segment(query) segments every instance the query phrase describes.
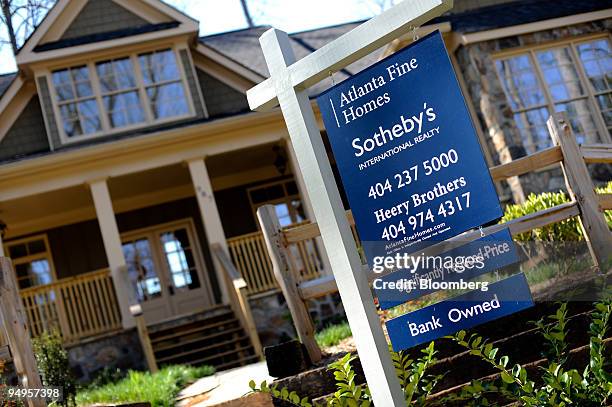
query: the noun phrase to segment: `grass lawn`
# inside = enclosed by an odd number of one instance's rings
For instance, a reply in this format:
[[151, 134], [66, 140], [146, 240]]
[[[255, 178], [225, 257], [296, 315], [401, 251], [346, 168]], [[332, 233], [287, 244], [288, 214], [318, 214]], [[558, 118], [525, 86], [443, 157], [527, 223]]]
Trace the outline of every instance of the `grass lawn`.
[[142, 402], [150, 402], [152, 407], [169, 407], [174, 405], [174, 400], [182, 388], [199, 378], [213, 374], [215, 369], [209, 366], [195, 367], [183, 365], [163, 367], [159, 372], [153, 374], [149, 372], [129, 371], [126, 377], [115, 382], [109, 383], [99, 387], [87, 388], [78, 392], [76, 399], [77, 405], [84, 406], [99, 403]]
[[348, 322], [337, 323], [339, 324], [330, 325], [314, 335], [317, 342], [320, 347], [328, 347], [337, 345], [341, 341], [346, 338], [352, 335]]

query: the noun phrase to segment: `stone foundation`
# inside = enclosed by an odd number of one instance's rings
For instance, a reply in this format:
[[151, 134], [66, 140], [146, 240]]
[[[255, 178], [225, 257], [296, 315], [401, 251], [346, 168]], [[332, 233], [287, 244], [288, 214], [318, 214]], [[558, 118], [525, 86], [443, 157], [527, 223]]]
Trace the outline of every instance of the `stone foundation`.
[[146, 370], [146, 362], [142, 350], [136, 329], [134, 328], [102, 337], [84, 341], [74, 346], [67, 347], [69, 355], [70, 364], [78, 381], [84, 383], [90, 382], [101, 372], [106, 368], [111, 369], [117, 369], [125, 370], [129, 369], [142, 370]]
[[[252, 313], [263, 346], [270, 346], [278, 344], [297, 337], [287, 304], [281, 292], [277, 290], [257, 295], [249, 299]], [[309, 300], [309, 311], [318, 331], [329, 324], [344, 318], [345, 316], [344, 310], [338, 294], [336, 293], [314, 300]]]

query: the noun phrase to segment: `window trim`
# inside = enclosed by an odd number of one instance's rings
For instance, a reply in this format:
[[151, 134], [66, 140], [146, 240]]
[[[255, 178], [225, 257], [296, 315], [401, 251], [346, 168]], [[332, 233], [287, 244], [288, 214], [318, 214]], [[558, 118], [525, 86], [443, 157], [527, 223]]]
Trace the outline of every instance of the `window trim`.
[[[70, 63], [67, 67], [65, 64], [48, 68], [43, 74], [47, 79], [49, 86], [50, 97], [61, 145], [67, 145], [77, 143], [148, 127], [162, 125], [168, 123], [196, 117], [196, 110], [183, 63], [180, 56], [180, 51], [184, 47], [179, 47], [174, 44], [160, 44], [155, 47], [128, 51], [128, 52], [99, 57], [85, 61]], [[62, 118], [52, 76], [53, 71], [60, 70], [83, 65], [88, 67], [92, 89], [94, 93], [93, 98], [97, 103], [102, 130], [95, 133], [86, 134], [71, 138], [67, 136], [64, 130]], [[180, 77], [170, 82], [180, 82], [183, 86], [188, 112], [183, 115], [154, 120], [148, 98], [138, 59], [139, 55], [151, 52], [162, 51], [167, 49], [171, 50], [175, 56]], [[104, 108], [103, 96], [95, 63], [125, 58], [131, 59], [134, 70], [134, 77], [137, 83], [138, 93], [142, 104], [145, 121], [117, 128], [113, 128], [110, 124], [107, 112]]]
[[[511, 108], [514, 114], [541, 108], [547, 108], [549, 112], [555, 112], [555, 105], [580, 100], [586, 100], [593, 114], [592, 114], [598, 133], [601, 135], [603, 143], [612, 143], [612, 137], [604, 121], [602, 112], [595, 98], [599, 95], [609, 93], [610, 90], [597, 92], [593, 87], [589, 79], [584, 70], [583, 64], [577, 51], [577, 46], [583, 43], [592, 42], [597, 40], [606, 39], [612, 46], [612, 34], [605, 33], [592, 34], [561, 39], [538, 44], [516, 47], [511, 49], [493, 53], [491, 55], [493, 62], [495, 73], [506, 98], [507, 96], [503, 87], [503, 81], [499, 71], [495, 65], [497, 61], [508, 59], [521, 55], [527, 55], [533, 67], [539, 85], [543, 90], [546, 103], [542, 105], [535, 105], [528, 107], [523, 107], [515, 110]], [[586, 85], [582, 96], [561, 101], [554, 101], [543, 75], [536, 56], [537, 51], [558, 49], [566, 47], [570, 50], [571, 58], [574, 60], [578, 77], [582, 85]], [[521, 135], [521, 142], [526, 143]]]
[[[42, 239], [45, 245], [45, 251], [35, 254], [17, 258], [10, 258], [13, 264], [15, 280], [19, 290], [23, 290], [19, 286], [19, 281], [17, 276], [16, 265], [28, 263], [37, 260], [46, 259], [49, 264], [52, 282], [53, 283], [58, 280], [55, 268], [52, 254], [47, 235], [43, 233], [13, 240], [10, 240], [3, 243], [3, 248], [8, 257], [10, 253], [9, 248], [12, 246]], [[26, 289], [45, 286], [43, 285], [34, 285]]]
[[[297, 188], [297, 183], [294, 177], [289, 177], [276, 181], [268, 182], [246, 188], [246, 190], [254, 219], [257, 219], [257, 210], [260, 206], [267, 205], [276, 205], [280, 203], [288, 204], [289, 215], [294, 218], [295, 210], [290, 204], [296, 197], [304, 206], [304, 202], [298, 188], [297, 194], [289, 194], [286, 185], [290, 182], [295, 183]], [[251, 192], [255, 190], [269, 187], [281, 184], [285, 193], [284, 197], [266, 201], [262, 203], [253, 203]], [[258, 222], [256, 223], [259, 230], [261, 227]]]

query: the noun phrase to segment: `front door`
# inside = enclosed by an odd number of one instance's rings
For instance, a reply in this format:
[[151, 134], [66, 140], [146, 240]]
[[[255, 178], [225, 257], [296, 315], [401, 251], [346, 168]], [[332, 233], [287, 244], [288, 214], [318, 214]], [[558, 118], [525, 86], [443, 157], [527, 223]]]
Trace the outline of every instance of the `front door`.
[[201, 256], [201, 250], [191, 221], [187, 220], [127, 233], [123, 237], [123, 250], [128, 269], [128, 273], [144, 313], [146, 323], [153, 323], [174, 317], [191, 313], [213, 305], [213, 296]]

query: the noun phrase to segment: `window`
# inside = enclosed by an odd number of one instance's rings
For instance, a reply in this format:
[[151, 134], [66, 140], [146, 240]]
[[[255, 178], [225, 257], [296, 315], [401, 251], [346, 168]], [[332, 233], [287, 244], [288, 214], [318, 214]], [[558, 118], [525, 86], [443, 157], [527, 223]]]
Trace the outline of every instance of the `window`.
[[184, 115], [188, 113], [188, 107], [185, 98], [184, 89], [181, 81], [181, 77], [174, 53], [170, 50], [139, 55], [139, 62], [142, 70], [143, 80], [146, 87], [146, 93], [151, 110], [155, 119]]
[[62, 123], [64, 132], [69, 137], [78, 136], [95, 133], [101, 130], [101, 125], [99, 111], [89, 76], [89, 72], [87, 66], [80, 66], [53, 72], [52, 76]]
[[529, 154], [552, 145], [552, 141], [546, 126], [546, 121], [552, 111], [566, 111], [573, 130], [579, 143], [599, 143], [608, 139], [612, 133], [612, 119], [610, 111], [612, 107], [612, 57], [609, 38], [588, 41], [571, 43], [544, 49], [534, 49], [496, 60], [496, 66], [503, 88], [513, 112], [513, 116], [524, 143], [526, 150]]
[[123, 127], [131, 124], [140, 123], [145, 121], [145, 116], [140, 99], [133, 68], [132, 61], [128, 58], [101, 62], [96, 64], [96, 69], [99, 80], [104, 109], [108, 117], [109, 124], [113, 128]]
[[304, 221], [306, 218], [297, 187], [293, 180], [286, 180], [264, 185], [248, 189], [249, 198], [255, 218], [257, 208], [266, 204], [271, 204], [275, 206], [277, 216], [278, 216], [281, 226], [285, 226]]
[[54, 98], [64, 141], [70, 141], [113, 132], [188, 116], [191, 112], [184, 77], [175, 50], [166, 49], [158, 51], [127, 56], [120, 58], [105, 60], [60, 70], [56, 70], [51, 73]]
[[51, 256], [46, 236], [38, 236], [13, 242], [6, 242], [5, 247], [6, 251], [13, 262], [17, 280], [18, 287], [21, 289], [53, 283], [54, 277], [54, 273], [52, 269], [52, 263]]

